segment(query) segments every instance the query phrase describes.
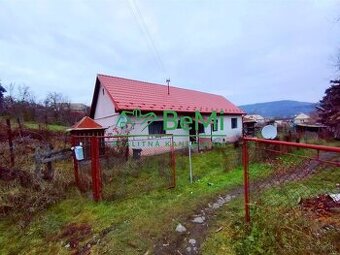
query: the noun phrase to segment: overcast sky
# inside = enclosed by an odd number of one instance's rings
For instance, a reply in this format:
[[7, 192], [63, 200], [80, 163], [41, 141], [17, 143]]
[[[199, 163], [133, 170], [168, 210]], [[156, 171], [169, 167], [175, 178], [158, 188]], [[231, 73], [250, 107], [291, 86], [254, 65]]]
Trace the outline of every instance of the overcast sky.
[[335, 60], [340, 51], [340, 1], [212, 1], [157, 0], [95, 1], [40, 1], [0, 0], [0, 80], [5, 85], [11, 83], [28, 85], [33, 90], [36, 97], [41, 99], [49, 90], [63, 93], [74, 102], [90, 103], [92, 96], [96, 74], [101, 73], [164, 84], [167, 77], [171, 77], [171, 84], [181, 87], [221, 94], [237, 105], [286, 99], [314, 102], [319, 100], [329, 85], [329, 80], [336, 77]]

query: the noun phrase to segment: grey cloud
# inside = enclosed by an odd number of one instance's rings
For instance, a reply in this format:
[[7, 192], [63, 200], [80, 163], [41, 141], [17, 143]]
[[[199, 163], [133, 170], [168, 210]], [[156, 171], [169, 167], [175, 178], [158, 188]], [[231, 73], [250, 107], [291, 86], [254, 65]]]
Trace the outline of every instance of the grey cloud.
[[5, 83], [14, 82], [27, 84], [33, 89], [38, 97], [43, 97], [47, 91], [60, 91], [76, 102], [90, 103], [96, 73], [104, 73], [136, 79], [162, 83], [170, 76], [173, 84], [194, 89], [222, 94], [237, 104], [241, 104], [282, 99], [292, 99], [304, 101], [315, 101], [319, 100], [330, 79], [336, 75], [332, 57], [338, 53], [340, 42], [340, 23], [336, 21], [340, 12], [339, 2], [335, 1], [158, 1], [136, 1], [167, 69], [166, 73], [162, 72], [144, 34], [132, 14], [128, 1], [11, 1], [7, 0], [0, 2], [0, 79]]

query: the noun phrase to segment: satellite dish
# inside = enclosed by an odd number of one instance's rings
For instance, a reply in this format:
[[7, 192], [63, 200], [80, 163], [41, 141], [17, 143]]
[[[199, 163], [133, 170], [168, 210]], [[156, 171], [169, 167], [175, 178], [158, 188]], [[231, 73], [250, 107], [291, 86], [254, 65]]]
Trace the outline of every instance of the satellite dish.
[[277, 128], [275, 126], [271, 125], [267, 125], [262, 128], [261, 133], [262, 137], [266, 139], [272, 139], [276, 138], [277, 134]]

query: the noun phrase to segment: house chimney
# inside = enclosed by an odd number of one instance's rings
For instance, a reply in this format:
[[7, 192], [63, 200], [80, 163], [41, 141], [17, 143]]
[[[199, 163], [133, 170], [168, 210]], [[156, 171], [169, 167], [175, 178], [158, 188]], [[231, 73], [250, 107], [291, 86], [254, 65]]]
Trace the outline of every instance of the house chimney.
[[168, 90], [168, 96], [170, 93], [170, 85], [169, 87], [170, 82], [170, 78], [169, 78], [165, 81], [167, 82]]

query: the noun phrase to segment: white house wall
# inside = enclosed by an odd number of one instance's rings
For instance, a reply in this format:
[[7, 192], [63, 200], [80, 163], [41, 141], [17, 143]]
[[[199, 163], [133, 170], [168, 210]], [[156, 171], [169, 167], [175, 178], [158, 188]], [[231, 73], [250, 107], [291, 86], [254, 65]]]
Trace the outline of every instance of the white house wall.
[[[219, 136], [213, 137], [213, 142], [232, 142], [242, 135], [242, 116], [234, 115], [224, 115], [223, 118], [223, 122], [224, 126], [222, 131], [220, 128], [220, 123], [218, 123], [218, 130], [212, 132], [213, 135], [217, 135]], [[233, 129], [231, 127], [231, 119], [233, 118], [237, 118], [237, 128]], [[220, 120], [220, 118], [217, 119]]]
[[[142, 127], [142, 120], [136, 120], [136, 118], [132, 118], [132, 122], [135, 123], [134, 127], [129, 134], [137, 136], [135, 137], [130, 137], [129, 142], [130, 148], [139, 148], [144, 149], [144, 154], [155, 154], [170, 151], [171, 147], [170, 148], [169, 142], [171, 143], [171, 135], [176, 135], [173, 139], [176, 150], [181, 148], [186, 147], [189, 140], [189, 132], [182, 129], [168, 130], [167, 129], [166, 134], [161, 137], [154, 135], [149, 135], [148, 127], [144, 124]], [[159, 121], [163, 120], [162, 116], [158, 114], [158, 119]], [[169, 136], [165, 135], [169, 134]]]
[[98, 95], [94, 118], [96, 119], [100, 118], [109, 117], [115, 114], [115, 108], [113, 103], [111, 99], [107, 90], [101, 85], [100, 86], [100, 87]]
[[[99, 92], [98, 94], [97, 103], [94, 116], [94, 120], [105, 128], [107, 128], [105, 132], [106, 135], [113, 135], [115, 134], [114, 130], [115, 124], [117, 121], [119, 117], [119, 113], [115, 111], [115, 108], [113, 103], [106, 89], [101, 85], [100, 86]], [[104, 89], [104, 94], [103, 92]]]
[[[214, 142], [231, 142], [235, 140], [242, 135], [242, 116], [223, 116], [224, 126], [222, 131], [218, 122], [218, 130], [211, 132], [211, 125], [205, 127], [205, 131], [204, 135], [210, 136], [211, 134], [217, 136], [212, 138]], [[97, 119], [95, 115], [95, 120], [104, 127], [107, 128], [106, 135], [114, 135], [121, 134], [121, 132], [117, 132], [116, 125], [118, 121], [119, 117], [119, 113], [110, 116], [98, 118]], [[165, 134], [171, 134], [175, 135], [174, 140], [177, 143], [186, 142], [190, 139], [186, 136], [189, 136], [189, 131], [184, 130], [179, 128], [174, 130], [167, 130]], [[137, 136], [139, 135], [143, 136], [147, 136], [151, 137], [154, 135], [149, 135], [147, 126], [143, 131], [141, 121], [137, 121], [136, 119], [132, 118], [132, 122], [135, 122], [134, 128], [130, 130], [129, 134]], [[231, 118], [237, 118], [237, 128], [233, 129], [231, 127]], [[161, 116], [159, 116], [159, 120], [163, 120]]]
[[[169, 142], [171, 138], [163, 137], [158, 137], [154, 135], [149, 135], [148, 128], [145, 124], [142, 127], [142, 120], [137, 120], [136, 118], [132, 117], [133, 128], [129, 132], [131, 135], [140, 137], [129, 137], [129, 145], [130, 149], [145, 147], [143, 154], [155, 154], [165, 152], [170, 150]], [[125, 133], [116, 126], [120, 115], [115, 109], [114, 105], [105, 88], [103, 94], [103, 88], [101, 85], [98, 95], [97, 104], [94, 117], [95, 121], [104, 127], [108, 136], [123, 134]], [[235, 140], [242, 135], [242, 116], [224, 115], [223, 120], [224, 127], [221, 131], [220, 124], [220, 117], [218, 117], [218, 130], [211, 132], [211, 125], [205, 127], [205, 131], [204, 135], [210, 136], [211, 135], [218, 135], [218, 137], [213, 137], [213, 142], [230, 142]], [[167, 130], [165, 134], [171, 134], [175, 135], [173, 139], [177, 148], [186, 147], [189, 140], [189, 132], [180, 128], [173, 130]], [[231, 127], [231, 118], [237, 118], [237, 128], [233, 129]], [[158, 114], [158, 120], [163, 120], [163, 116]], [[210, 115], [205, 115], [203, 119], [207, 119]], [[178, 118], [182, 117], [179, 113]], [[142, 128], [146, 126], [146, 129]]]

